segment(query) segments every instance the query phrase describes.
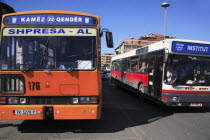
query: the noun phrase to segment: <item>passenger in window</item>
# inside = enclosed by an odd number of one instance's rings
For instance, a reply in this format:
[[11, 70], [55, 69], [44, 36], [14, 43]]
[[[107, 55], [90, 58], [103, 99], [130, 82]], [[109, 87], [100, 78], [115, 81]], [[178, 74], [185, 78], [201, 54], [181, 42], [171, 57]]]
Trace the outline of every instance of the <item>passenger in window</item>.
[[49, 69], [50, 68], [51, 69], [55, 69], [55, 65], [53, 61], [52, 63], [51, 61]]
[[177, 78], [177, 74], [176, 73], [172, 73], [168, 71], [166, 74], [167, 78], [166, 80], [168, 84], [174, 84], [176, 82]]
[[133, 66], [132, 71], [137, 71], [138, 65], [136, 64], [134, 65]]
[[59, 70], [63, 70], [66, 69], [64, 65], [62, 64], [59, 66]]
[[173, 84], [178, 81], [176, 80], [179, 79], [177, 73], [178, 72], [176, 67], [173, 65], [174, 66], [169, 66], [167, 67], [166, 76], [166, 83], [171, 84]]
[[50, 69], [51, 63], [50, 61], [49, 61], [46, 66], [46, 69]]
[[142, 62], [142, 66], [141, 67], [138, 71], [139, 72], [146, 72], [147, 67], [146, 62]]

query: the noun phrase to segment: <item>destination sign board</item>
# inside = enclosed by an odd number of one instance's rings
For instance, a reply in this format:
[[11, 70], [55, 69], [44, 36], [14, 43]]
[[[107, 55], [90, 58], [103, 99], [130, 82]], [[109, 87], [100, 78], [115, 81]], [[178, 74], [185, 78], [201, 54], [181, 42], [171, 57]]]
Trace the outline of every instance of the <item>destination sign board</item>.
[[201, 54], [210, 54], [210, 44], [203, 44], [195, 43], [181, 42], [173, 41], [172, 44], [172, 52], [179, 52], [186, 53]]
[[3, 36], [96, 36], [96, 33], [97, 35], [96, 29], [92, 28], [4, 28], [3, 32]]
[[56, 24], [61, 24], [80, 25], [91, 25], [95, 24], [94, 18], [92, 17], [83, 16], [73, 15], [43, 15], [39, 14], [41, 15], [26, 15], [10, 16], [6, 17], [4, 21], [4, 24], [53, 24], [58, 25]]

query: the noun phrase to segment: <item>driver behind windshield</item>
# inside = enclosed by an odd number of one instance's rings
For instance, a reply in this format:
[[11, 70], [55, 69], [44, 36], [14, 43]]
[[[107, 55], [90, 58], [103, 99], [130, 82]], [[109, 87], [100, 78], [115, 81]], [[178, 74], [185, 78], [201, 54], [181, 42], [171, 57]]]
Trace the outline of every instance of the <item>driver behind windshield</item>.
[[210, 74], [207, 73], [210, 71], [209, 64], [209, 57], [208, 59], [200, 57], [182, 56], [178, 57], [180, 58], [176, 58], [173, 56], [170, 57], [166, 66], [166, 70], [165, 81], [167, 84], [171, 84], [186, 85], [190, 84], [203, 85], [207, 85], [207, 83], [210, 83], [210, 80], [207, 80], [210, 78]]

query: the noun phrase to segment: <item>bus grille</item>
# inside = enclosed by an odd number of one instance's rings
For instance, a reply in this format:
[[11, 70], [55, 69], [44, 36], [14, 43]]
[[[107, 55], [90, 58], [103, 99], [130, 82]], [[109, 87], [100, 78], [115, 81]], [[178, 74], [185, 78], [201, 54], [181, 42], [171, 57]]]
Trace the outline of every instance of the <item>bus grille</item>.
[[23, 75], [17, 74], [0, 74], [0, 94], [24, 94], [25, 90], [24, 85], [24, 79]]
[[39, 96], [41, 97], [37, 96], [35, 97], [29, 97], [29, 104], [32, 105], [65, 105], [70, 104], [70, 97], [60, 96], [54, 96], [56, 97], [50, 96], [45, 96], [47, 97]]

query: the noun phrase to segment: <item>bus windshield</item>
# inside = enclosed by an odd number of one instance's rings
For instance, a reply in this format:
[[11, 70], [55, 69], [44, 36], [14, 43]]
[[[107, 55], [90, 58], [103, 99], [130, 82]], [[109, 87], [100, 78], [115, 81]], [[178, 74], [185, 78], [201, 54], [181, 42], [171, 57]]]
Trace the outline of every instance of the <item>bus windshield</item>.
[[208, 57], [192, 56], [182, 55], [178, 55], [170, 54], [166, 63], [166, 67], [164, 77], [164, 81], [166, 84], [184, 85], [201, 86], [199, 85], [205, 86], [209, 86], [210, 82], [210, 58]]
[[0, 56], [0, 70], [23, 70], [31, 65], [30, 70], [43, 70], [47, 69], [54, 70], [66, 70], [70, 69], [79, 70], [91, 70], [95, 69], [95, 59], [96, 49], [95, 51], [96, 45], [96, 36], [60, 36], [62, 35], [56, 36], [42, 36], [44, 35], [39, 36], [35, 35], [27, 36], [20, 36], [16, 35], [12, 36], [3, 35], [2, 40]]

